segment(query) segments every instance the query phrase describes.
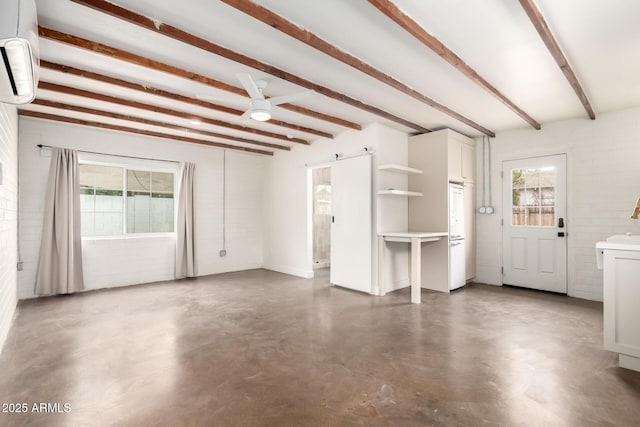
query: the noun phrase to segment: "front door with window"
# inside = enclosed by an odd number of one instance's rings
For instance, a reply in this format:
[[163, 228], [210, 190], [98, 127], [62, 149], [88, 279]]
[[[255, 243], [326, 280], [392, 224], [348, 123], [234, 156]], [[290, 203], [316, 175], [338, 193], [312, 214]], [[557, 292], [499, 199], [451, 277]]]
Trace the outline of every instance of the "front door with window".
[[566, 191], [566, 155], [561, 155], [548, 156], [508, 161], [503, 162], [503, 284], [513, 285], [567, 294], [567, 264]]

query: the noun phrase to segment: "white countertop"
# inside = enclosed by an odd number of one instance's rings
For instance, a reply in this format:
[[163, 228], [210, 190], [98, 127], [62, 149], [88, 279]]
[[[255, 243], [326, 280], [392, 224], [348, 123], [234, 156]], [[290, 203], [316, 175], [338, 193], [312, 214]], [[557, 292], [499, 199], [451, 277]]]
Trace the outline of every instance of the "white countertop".
[[603, 250], [619, 250], [640, 251], [640, 235], [621, 234], [619, 235], [614, 235], [607, 238], [606, 241], [596, 242], [596, 248]]
[[377, 236], [388, 237], [413, 238], [422, 238], [441, 237], [448, 236], [448, 232], [419, 232], [404, 231], [400, 232], [379, 232]]
[[640, 251], [640, 235], [633, 235], [628, 233], [626, 234], [614, 235], [609, 237], [604, 241], [597, 242], [595, 247], [597, 268], [602, 270], [604, 266], [604, 250]]

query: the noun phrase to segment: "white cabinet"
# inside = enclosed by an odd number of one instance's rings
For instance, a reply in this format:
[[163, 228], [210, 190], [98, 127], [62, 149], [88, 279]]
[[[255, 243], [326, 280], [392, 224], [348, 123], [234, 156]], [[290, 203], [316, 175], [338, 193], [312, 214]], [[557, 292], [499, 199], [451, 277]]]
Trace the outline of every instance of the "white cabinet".
[[464, 136], [449, 131], [447, 135], [447, 154], [448, 176], [450, 181], [455, 182], [475, 182], [475, 142]]
[[640, 275], [640, 240], [639, 236], [621, 236], [611, 236], [606, 242], [598, 242], [596, 246], [601, 255], [603, 251], [604, 285], [603, 301], [604, 309], [604, 349], [619, 353], [619, 366], [629, 369], [640, 371], [640, 306], [640, 283], [638, 279]]
[[461, 145], [461, 160], [462, 162], [461, 167], [461, 171], [462, 179], [466, 182], [475, 182], [475, 144], [472, 140], [472, 142], [463, 142]]

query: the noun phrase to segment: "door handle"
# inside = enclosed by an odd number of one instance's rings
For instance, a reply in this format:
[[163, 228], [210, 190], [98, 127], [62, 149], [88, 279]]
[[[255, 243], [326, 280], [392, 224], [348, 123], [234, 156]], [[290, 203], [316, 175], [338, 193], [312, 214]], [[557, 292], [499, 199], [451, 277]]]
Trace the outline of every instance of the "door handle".
[[565, 227], [564, 220], [561, 216], [558, 220], [558, 228], [563, 228]]
[[460, 242], [454, 242], [449, 245], [451, 246], [457, 246], [461, 244]]
[[335, 217], [333, 216], [331, 216], [331, 222], [334, 223], [335, 223]]
[[565, 237], [565, 232], [558, 232], [557, 235], [559, 237]]

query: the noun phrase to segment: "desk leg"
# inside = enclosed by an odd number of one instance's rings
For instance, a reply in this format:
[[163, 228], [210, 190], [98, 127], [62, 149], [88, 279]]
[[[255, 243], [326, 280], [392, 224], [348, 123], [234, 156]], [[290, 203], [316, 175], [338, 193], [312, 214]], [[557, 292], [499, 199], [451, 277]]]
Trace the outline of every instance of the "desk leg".
[[411, 238], [411, 302], [417, 304], [421, 304], [421, 242], [419, 238]]
[[384, 283], [385, 273], [385, 241], [383, 236], [378, 236], [378, 275], [377, 279], [378, 285], [378, 295], [383, 296], [386, 294]]

